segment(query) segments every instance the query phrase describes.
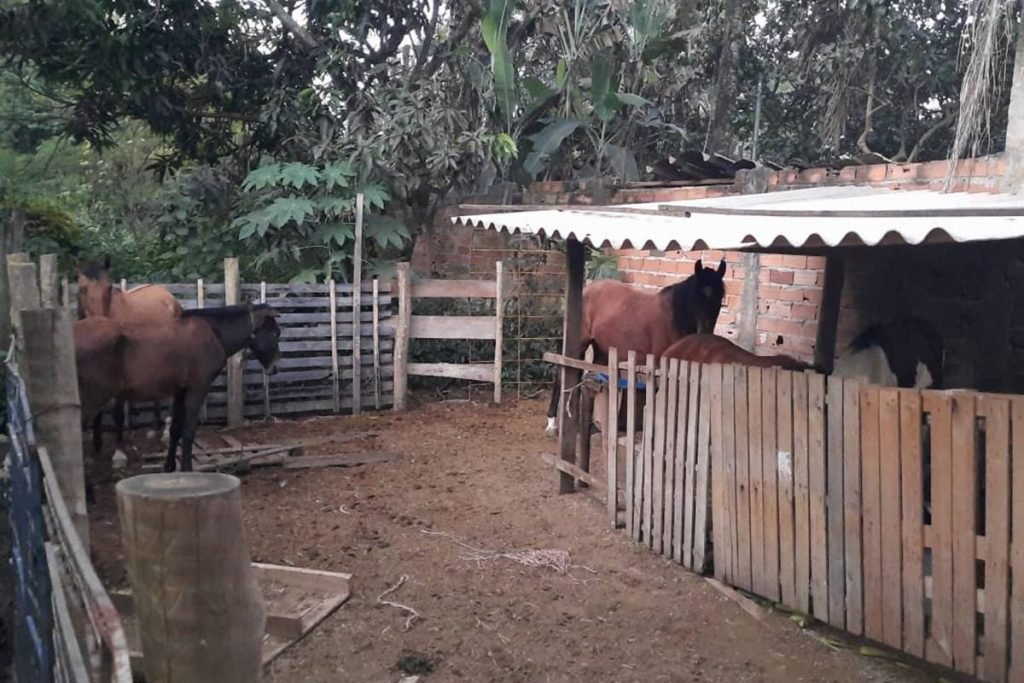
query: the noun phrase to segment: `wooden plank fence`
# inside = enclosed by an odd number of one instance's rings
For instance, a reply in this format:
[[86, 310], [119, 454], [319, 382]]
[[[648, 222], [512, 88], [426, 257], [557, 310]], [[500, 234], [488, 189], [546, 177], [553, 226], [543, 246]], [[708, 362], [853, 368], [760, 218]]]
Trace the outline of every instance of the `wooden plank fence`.
[[[1024, 681], [1024, 397], [961, 391], [922, 391], [865, 386], [853, 380], [770, 369], [657, 361], [649, 356], [639, 365], [633, 351], [622, 364], [615, 350], [607, 367], [547, 353], [544, 360], [608, 377], [609, 405], [599, 413], [607, 455], [607, 510], [612, 527], [624, 526], [629, 537], [697, 572], [712, 566], [717, 579], [881, 644], [986, 681]], [[573, 466], [550, 456], [546, 459], [581, 481], [595, 479], [580, 460]]]
[[[245, 417], [286, 416], [295, 414], [352, 411], [358, 395], [362, 406], [380, 408], [392, 405], [394, 393], [394, 368], [395, 324], [391, 282], [362, 282], [359, 310], [353, 308], [355, 288], [350, 284], [337, 283], [303, 284], [242, 283], [240, 298], [244, 301], [265, 301], [276, 309], [282, 332], [280, 344], [281, 356], [275, 375], [266, 376], [256, 359], [249, 359], [242, 369], [243, 407]], [[190, 309], [225, 305], [225, 286], [200, 280], [195, 283], [161, 284], [177, 297], [183, 308]], [[227, 380], [225, 372], [213, 382], [206, 404], [206, 420], [223, 423], [227, 416]], [[131, 421], [136, 424], [150, 424], [152, 407], [144, 404], [131, 406]], [[357, 332], [360, 340], [359, 374], [353, 368], [354, 336]], [[69, 305], [77, 305], [77, 286], [67, 285]], [[121, 283], [128, 289], [132, 283]]]

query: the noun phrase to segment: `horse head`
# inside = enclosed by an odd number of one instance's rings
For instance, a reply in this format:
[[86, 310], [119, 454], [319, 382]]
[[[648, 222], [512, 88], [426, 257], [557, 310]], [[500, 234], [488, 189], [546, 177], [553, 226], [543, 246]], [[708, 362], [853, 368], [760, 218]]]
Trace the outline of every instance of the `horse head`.
[[111, 261], [108, 254], [102, 263], [98, 262], [87, 262], [77, 267], [78, 283], [78, 305], [79, 317], [109, 316], [113, 290], [113, 284], [110, 274]]
[[670, 291], [673, 325], [679, 334], [713, 334], [724, 298], [724, 285], [723, 278], [727, 268], [723, 259], [717, 269], [704, 267], [701, 260], [696, 261], [694, 274], [682, 282], [667, 287], [664, 291]]
[[276, 364], [280, 357], [279, 340], [281, 332], [276, 320], [277, 312], [267, 304], [258, 304], [251, 307], [252, 324], [253, 329], [247, 346], [269, 375], [276, 372]]

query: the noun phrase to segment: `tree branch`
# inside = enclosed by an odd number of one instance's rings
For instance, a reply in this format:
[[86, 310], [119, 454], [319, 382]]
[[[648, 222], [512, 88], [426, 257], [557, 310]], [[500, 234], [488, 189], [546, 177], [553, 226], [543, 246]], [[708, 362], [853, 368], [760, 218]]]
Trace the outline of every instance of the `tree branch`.
[[945, 117], [925, 131], [918, 140], [907, 158], [908, 163], [916, 162], [924, 144], [935, 135], [955, 122], [958, 117], [958, 113], [954, 111], [949, 113]]
[[429, 54], [433, 44], [433, 40], [439, 18], [440, 0], [433, 0], [432, 5], [432, 13], [425, 30], [423, 41], [417, 53], [417, 57], [416, 62], [412, 70], [411, 75], [416, 75], [424, 65]]
[[267, 5], [288, 31], [294, 35], [307, 49], [314, 50], [320, 47], [319, 42], [305, 29], [296, 22], [296, 21], [277, 0], [265, 0]]

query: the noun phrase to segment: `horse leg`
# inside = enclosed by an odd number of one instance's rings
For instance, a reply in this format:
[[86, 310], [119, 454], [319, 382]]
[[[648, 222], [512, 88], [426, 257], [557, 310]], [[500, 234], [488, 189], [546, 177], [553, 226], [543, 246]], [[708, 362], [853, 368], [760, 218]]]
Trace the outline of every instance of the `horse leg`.
[[192, 392], [187, 395], [184, 402], [183, 415], [183, 425], [181, 429], [181, 468], [183, 472], [192, 471], [192, 452], [195, 435], [199, 425], [201, 409], [206, 393]]
[[96, 477], [96, 468], [98, 464], [102, 447], [102, 420], [103, 414], [100, 410], [92, 422], [92, 439], [93, 453], [91, 458], [92, 462], [89, 468], [89, 476], [86, 477], [85, 484], [85, 496], [87, 505], [91, 505], [95, 504], [95, 491], [93, 479]]
[[169, 432], [168, 449], [168, 454], [164, 466], [164, 472], [173, 472], [176, 468], [176, 452], [181, 436], [184, 419], [184, 406], [185, 396], [184, 392], [179, 392], [175, 394], [171, 410], [171, 420]]
[[116, 444], [114, 453], [111, 462], [115, 469], [122, 469], [127, 462], [127, 458], [124, 447], [125, 402], [118, 398], [115, 402], [114, 417]]
[[557, 418], [561, 388], [561, 369], [557, 367], [554, 381], [553, 381], [551, 397], [547, 414], [547, 423], [545, 432], [548, 437], [554, 438], [558, 435]]

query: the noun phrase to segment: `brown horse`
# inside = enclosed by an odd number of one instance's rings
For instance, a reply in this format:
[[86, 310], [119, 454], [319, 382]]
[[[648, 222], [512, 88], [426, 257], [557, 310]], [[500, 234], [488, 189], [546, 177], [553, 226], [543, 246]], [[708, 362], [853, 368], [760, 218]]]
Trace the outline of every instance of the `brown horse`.
[[[595, 363], [607, 362], [607, 350], [613, 347], [624, 353], [629, 350], [659, 356], [673, 343], [688, 334], [713, 332], [722, 306], [726, 265], [723, 260], [716, 269], [706, 268], [697, 260], [693, 275], [680, 282], [655, 291], [645, 291], [616, 280], [598, 280], [587, 285], [583, 292], [581, 349], [593, 346]], [[561, 390], [560, 374], [556, 373], [548, 414], [546, 433], [550, 436], [557, 434], [556, 418]]]
[[799, 371], [813, 369], [811, 365], [785, 355], [774, 355], [760, 356], [747, 351], [726, 338], [712, 334], [693, 334], [682, 338], [663, 352], [662, 357], [700, 363], [734, 364], [761, 367], [778, 367], [786, 370]]
[[[164, 288], [154, 284], [144, 284], [125, 291], [115, 288], [110, 273], [111, 259], [107, 255], [102, 264], [95, 262], [86, 263], [78, 268], [78, 314], [80, 319], [97, 316], [108, 317], [120, 322], [142, 324], [167, 322], [181, 315], [182, 309], [174, 295]], [[116, 452], [123, 452], [124, 402], [120, 400], [115, 402], [114, 419], [116, 438]], [[99, 413], [93, 426], [93, 445], [98, 454], [102, 444], [102, 413]], [[160, 401], [153, 403], [154, 419], [154, 431], [160, 431], [163, 427], [160, 417]]]
[[179, 318], [157, 324], [120, 323], [111, 318], [97, 317], [78, 320], [74, 328], [79, 389], [81, 399], [83, 424], [88, 424], [112, 398], [136, 401], [154, 401], [172, 396], [173, 402], [168, 454], [164, 470], [174, 471], [177, 446], [181, 442], [181, 470], [191, 472], [193, 439], [198, 426], [200, 411], [211, 384], [224, 368], [228, 357], [247, 348], [271, 374], [279, 354], [280, 332], [273, 309], [266, 304], [242, 305], [187, 311]]

